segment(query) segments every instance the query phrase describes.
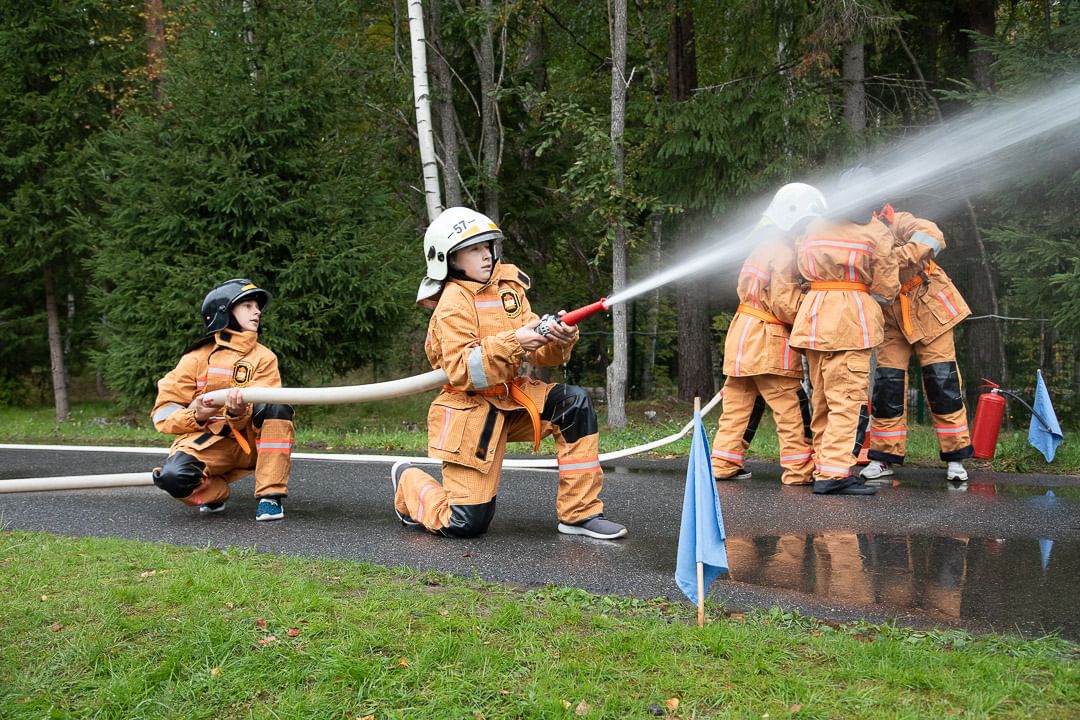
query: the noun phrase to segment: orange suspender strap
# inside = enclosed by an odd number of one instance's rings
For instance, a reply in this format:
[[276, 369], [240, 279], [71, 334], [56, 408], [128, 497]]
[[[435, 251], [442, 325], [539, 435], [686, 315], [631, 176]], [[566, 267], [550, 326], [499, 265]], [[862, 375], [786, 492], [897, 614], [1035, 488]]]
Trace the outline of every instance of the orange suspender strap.
[[448, 384], [443, 386], [444, 390], [486, 397], [510, 397], [527, 412], [531, 420], [533, 429], [533, 452], [539, 451], [541, 439], [541, 423], [540, 412], [531, 398], [520, 386], [524, 382], [524, 378], [518, 377], [514, 381], [480, 390], [461, 390]]
[[745, 304], [739, 304], [737, 308], [736, 314], [743, 314], [751, 316], [770, 324], [786, 325], [783, 322], [771, 314], [761, 309]]
[[810, 284], [810, 290], [839, 291], [852, 291], [869, 292], [869, 286], [864, 283], [848, 281], [812, 281]]
[[901, 287], [899, 296], [902, 322], [905, 333], [909, 336], [914, 333], [911, 317], [911, 311], [910, 300], [907, 294], [924, 283], [924, 273], [927, 276], [934, 271], [937, 267], [933, 260], [929, 260], [924, 270], [915, 276]]

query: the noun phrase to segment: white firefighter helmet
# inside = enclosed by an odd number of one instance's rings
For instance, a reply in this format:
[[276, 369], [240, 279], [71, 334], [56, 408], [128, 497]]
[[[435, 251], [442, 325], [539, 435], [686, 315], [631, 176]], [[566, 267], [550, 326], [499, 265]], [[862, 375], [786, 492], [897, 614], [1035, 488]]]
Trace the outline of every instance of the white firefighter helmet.
[[448, 260], [451, 252], [483, 242], [493, 242], [493, 256], [494, 254], [494, 241], [503, 239], [504, 235], [497, 225], [488, 217], [474, 210], [463, 207], [451, 207], [446, 209], [429, 225], [424, 238], [424, 250], [427, 268], [426, 276], [420, 286], [417, 297], [418, 302], [436, 295], [441, 289], [448, 272]]
[[806, 220], [823, 215], [828, 207], [824, 196], [817, 188], [804, 183], [789, 183], [778, 190], [762, 216], [783, 231], [790, 231]]

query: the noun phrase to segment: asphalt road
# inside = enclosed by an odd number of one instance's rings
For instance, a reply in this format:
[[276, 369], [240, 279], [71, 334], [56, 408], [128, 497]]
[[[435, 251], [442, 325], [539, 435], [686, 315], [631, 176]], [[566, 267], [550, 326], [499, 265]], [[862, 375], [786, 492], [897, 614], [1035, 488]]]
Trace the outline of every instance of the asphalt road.
[[[731, 610], [778, 606], [827, 619], [885, 621], [920, 627], [959, 627], [974, 631], [1053, 632], [1080, 639], [1080, 619], [1073, 600], [1080, 589], [1080, 478], [1073, 476], [1028, 476], [973, 473], [965, 492], [945, 483], [942, 471], [905, 468], [874, 497], [813, 496], [807, 488], [781, 487], [776, 466], [751, 463], [753, 480], [719, 484], [731, 572], [711, 586], [708, 596]], [[199, 514], [151, 486], [24, 493], [0, 493], [0, 527], [83, 536], [121, 537], [191, 546], [248, 547], [269, 553], [366, 561], [388, 567], [408, 566], [531, 588], [552, 584], [633, 597], [684, 599], [673, 580], [686, 462], [623, 460], [606, 468], [606, 515], [629, 526], [627, 538], [610, 542], [557, 534], [554, 510], [556, 475], [549, 471], [506, 470], [500, 490], [496, 517], [485, 537], [455, 541], [399, 525], [392, 511], [387, 462], [296, 460], [283, 522], [255, 523], [251, 478], [237, 482], [225, 513]], [[160, 461], [162, 454], [0, 449], [0, 483], [9, 478], [145, 471]]]

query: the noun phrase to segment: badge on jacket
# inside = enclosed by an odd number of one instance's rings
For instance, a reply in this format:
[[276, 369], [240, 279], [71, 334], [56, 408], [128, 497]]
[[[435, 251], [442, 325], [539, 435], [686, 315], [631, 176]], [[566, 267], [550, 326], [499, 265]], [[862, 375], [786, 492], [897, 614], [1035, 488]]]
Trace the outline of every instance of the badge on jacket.
[[514, 318], [520, 315], [522, 311], [522, 307], [517, 293], [511, 289], [506, 289], [501, 292], [500, 296], [504, 310], [510, 318]]
[[247, 361], [240, 360], [234, 365], [233, 378], [234, 385], [238, 387], [246, 386], [251, 380], [253, 373], [253, 366]]

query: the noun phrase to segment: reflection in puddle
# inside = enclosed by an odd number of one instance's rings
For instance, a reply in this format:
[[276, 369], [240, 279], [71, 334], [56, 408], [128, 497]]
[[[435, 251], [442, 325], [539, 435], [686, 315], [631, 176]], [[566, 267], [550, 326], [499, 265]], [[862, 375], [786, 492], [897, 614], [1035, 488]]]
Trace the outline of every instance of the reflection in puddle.
[[726, 543], [732, 581], [796, 591], [845, 603], [885, 606], [892, 611], [910, 610], [944, 619], [976, 620], [1000, 631], [1050, 632], [1058, 630], [1066, 637], [1080, 638], [1080, 615], [1076, 611], [1073, 584], [1080, 568], [1080, 544], [1041, 538], [992, 538], [904, 536], [833, 531], [814, 534], [746, 537], [728, 536]]

